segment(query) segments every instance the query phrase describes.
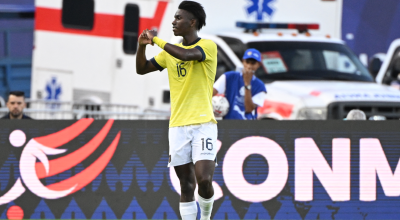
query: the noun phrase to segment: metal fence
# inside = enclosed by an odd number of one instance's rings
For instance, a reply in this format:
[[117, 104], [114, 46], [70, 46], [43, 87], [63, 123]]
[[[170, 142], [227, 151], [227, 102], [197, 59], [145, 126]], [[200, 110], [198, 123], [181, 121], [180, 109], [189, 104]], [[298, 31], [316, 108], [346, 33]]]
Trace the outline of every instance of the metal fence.
[[[110, 104], [107, 103], [99, 104], [79, 103], [73, 102], [47, 101], [41, 100], [26, 100], [27, 104], [27, 108], [23, 109], [25, 114], [35, 119], [79, 119], [83, 118], [106, 119], [129, 120], [156, 120], [169, 119], [170, 115], [169, 111], [153, 109], [143, 109], [138, 106], [134, 105]], [[7, 108], [0, 108], [0, 116], [7, 114], [8, 110]]]

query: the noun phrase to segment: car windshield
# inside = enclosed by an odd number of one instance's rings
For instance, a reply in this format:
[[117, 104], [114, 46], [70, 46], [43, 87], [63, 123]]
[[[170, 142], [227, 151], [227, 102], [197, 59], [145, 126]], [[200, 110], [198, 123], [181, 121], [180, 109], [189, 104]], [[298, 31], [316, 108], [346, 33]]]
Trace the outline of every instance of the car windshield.
[[305, 42], [251, 42], [247, 44], [247, 48], [257, 48], [261, 53], [262, 57], [261, 66], [256, 72], [256, 76], [265, 82], [277, 80], [330, 80], [357, 81], [374, 82], [373, 78], [368, 71], [357, 58], [345, 45], [329, 43]]

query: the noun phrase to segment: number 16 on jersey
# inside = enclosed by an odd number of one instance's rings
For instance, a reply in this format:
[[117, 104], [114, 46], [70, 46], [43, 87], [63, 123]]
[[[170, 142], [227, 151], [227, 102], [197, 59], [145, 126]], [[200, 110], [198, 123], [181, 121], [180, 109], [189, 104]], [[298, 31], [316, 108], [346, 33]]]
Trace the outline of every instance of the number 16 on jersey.
[[180, 76], [184, 77], [186, 76], [186, 72], [187, 73], [185, 68], [181, 67], [183, 65], [181, 64], [186, 64], [184, 63], [177, 64], [179, 63], [176, 64], [177, 68], [178, 77], [182, 77]]

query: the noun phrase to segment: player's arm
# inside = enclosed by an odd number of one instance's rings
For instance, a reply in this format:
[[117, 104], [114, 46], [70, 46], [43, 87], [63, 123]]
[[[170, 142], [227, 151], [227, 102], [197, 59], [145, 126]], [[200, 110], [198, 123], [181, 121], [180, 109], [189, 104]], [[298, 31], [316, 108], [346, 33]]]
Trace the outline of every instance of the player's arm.
[[174, 57], [183, 61], [201, 60], [203, 58], [203, 54], [200, 50], [195, 48], [187, 49], [176, 46], [168, 43], [157, 37], [155, 31], [151, 31], [147, 30], [146, 34], [147, 36], [151, 41], [151, 42], [156, 44], [161, 48]]
[[151, 44], [152, 42], [148, 38], [145, 33], [145, 30], [139, 37], [139, 46], [136, 57], [136, 70], [137, 74], [143, 75], [148, 73], [151, 72], [158, 70], [150, 61], [146, 59], [146, 57], [145, 53], [147, 44]]
[[167, 43], [164, 48], [164, 50], [174, 57], [183, 61], [201, 60], [203, 58], [203, 54], [201, 53], [199, 49], [195, 48], [190, 49], [186, 49]]
[[218, 93], [218, 92], [214, 87], [213, 89], [213, 96], [217, 95]]

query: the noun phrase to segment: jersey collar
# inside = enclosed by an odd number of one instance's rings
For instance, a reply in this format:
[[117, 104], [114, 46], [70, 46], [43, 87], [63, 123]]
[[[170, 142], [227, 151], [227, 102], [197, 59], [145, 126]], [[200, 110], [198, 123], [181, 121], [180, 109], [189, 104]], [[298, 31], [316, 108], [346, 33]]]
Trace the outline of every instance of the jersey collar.
[[193, 45], [197, 43], [201, 40], [201, 38], [197, 38], [195, 41], [188, 45], [184, 45], [182, 41], [182, 45], [184, 46], [189, 46]]

